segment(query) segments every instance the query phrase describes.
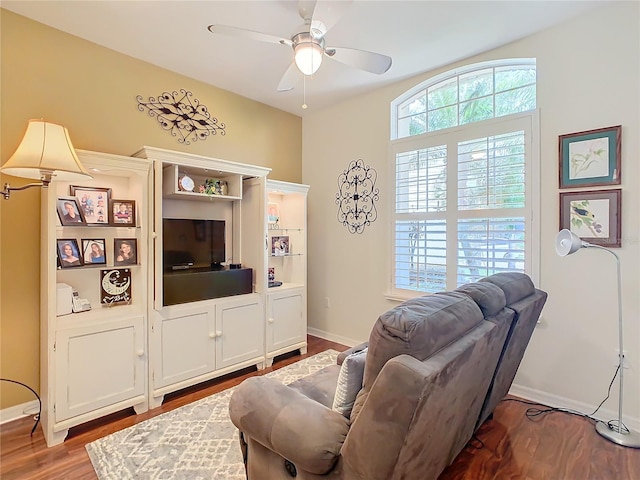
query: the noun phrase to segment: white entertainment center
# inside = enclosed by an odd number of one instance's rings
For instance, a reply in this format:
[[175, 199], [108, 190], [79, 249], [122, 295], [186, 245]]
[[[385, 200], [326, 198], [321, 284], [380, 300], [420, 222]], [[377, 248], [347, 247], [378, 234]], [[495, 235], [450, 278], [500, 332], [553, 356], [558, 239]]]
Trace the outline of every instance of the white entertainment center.
[[[254, 365], [259, 369], [271, 365], [274, 357], [297, 349], [306, 354], [306, 236], [307, 186], [267, 179], [267, 168], [145, 146], [130, 157], [78, 150], [78, 156], [94, 178], [72, 186], [100, 190], [110, 189], [111, 198], [135, 201], [135, 225], [122, 226], [113, 224], [61, 225], [56, 209], [60, 198], [72, 196], [70, 182], [55, 182], [42, 194], [41, 419], [48, 447], [63, 442], [71, 427], [132, 406], [138, 414], [161, 404], [166, 394]], [[207, 245], [209, 224], [223, 230], [212, 250], [210, 267], [199, 263], [194, 252], [163, 251], [163, 222], [166, 218], [180, 221], [167, 223], [172, 229], [182, 221], [193, 222], [196, 240], [185, 240], [185, 245]], [[86, 265], [61, 269], [56, 249], [64, 239], [104, 240], [106, 263]], [[130, 279], [130, 300], [107, 306], [101, 293], [100, 278], [107, 271], [119, 272], [124, 268]], [[68, 284], [91, 303], [92, 310], [58, 316], [57, 284]], [[135, 239], [138, 259], [134, 265], [118, 266], [114, 243], [121, 239]]]

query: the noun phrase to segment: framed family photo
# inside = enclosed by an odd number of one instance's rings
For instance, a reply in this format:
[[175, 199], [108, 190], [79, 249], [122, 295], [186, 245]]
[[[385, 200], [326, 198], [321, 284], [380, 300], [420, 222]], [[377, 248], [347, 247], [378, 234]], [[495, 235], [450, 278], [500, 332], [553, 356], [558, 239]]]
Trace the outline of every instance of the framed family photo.
[[559, 136], [559, 148], [560, 172], [559, 185], [561, 189], [566, 188], [594, 186], [617, 185], [621, 184], [621, 125]]
[[290, 249], [289, 236], [273, 236], [271, 241], [272, 251], [272, 256], [284, 256], [290, 254]]
[[135, 201], [131, 200], [122, 200], [112, 199], [110, 206], [110, 222], [112, 225], [125, 226], [135, 226]]
[[118, 266], [127, 265], [134, 265], [138, 263], [137, 256], [137, 240], [134, 238], [116, 238], [114, 241], [114, 265]]
[[56, 203], [57, 211], [60, 221], [63, 226], [86, 226], [87, 224], [76, 197], [58, 197]]
[[572, 192], [560, 192], [560, 229], [568, 229], [577, 235], [584, 241], [597, 245], [608, 247], [621, 247], [621, 189], [613, 189], [609, 190]]
[[76, 239], [56, 239], [57, 250], [57, 254], [60, 267], [64, 269], [67, 268], [79, 267], [83, 265], [83, 261], [80, 252], [77, 241]]
[[105, 239], [81, 239], [83, 255], [84, 265], [97, 264], [106, 264]]
[[111, 188], [105, 188], [95, 187], [73, 186], [70, 186], [70, 193], [77, 199], [82, 210], [87, 224], [92, 225], [109, 225], [109, 204], [111, 197]]

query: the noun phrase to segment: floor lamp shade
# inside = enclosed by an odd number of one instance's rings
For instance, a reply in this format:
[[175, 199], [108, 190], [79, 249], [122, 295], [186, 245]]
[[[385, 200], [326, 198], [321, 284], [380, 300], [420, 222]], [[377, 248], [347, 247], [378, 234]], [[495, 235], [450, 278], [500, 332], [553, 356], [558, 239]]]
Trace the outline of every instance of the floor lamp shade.
[[558, 234], [556, 238], [555, 248], [558, 255], [560, 256], [564, 256], [575, 253], [577, 251], [581, 248], [587, 246], [576, 234], [567, 229], [562, 229]]

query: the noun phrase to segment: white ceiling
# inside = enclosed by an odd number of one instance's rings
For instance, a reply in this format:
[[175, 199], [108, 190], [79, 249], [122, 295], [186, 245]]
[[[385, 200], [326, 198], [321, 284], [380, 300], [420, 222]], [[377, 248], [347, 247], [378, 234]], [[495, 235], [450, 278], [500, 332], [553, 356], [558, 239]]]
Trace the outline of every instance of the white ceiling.
[[[326, 36], [327, 46], [346, 47], [377, 52], [393, 57], [393, 65], [383, 76], [363, 72], [326, 57], [318, 72], [306, 82], [307, 111], [302, 109], [303, 97], [302, 81], [293, 91], [277, 92], [276, 88], [284, 72], [292, 61], [293, 53], [289, 46], [213, 34], [206, 29], [209, 24], [223, 24], [289, 38], [302, 23], [296, 0], [225, 1], [122, 1], [2, 0], [0, 4], [3, 8], [117, 51], [300, 116], [348, 98], [514, 41], [600, 6], [608, 1], [389, 1], [355, 0]], [[167, 85], [167, 89], [180, 89], [182, 85]]]

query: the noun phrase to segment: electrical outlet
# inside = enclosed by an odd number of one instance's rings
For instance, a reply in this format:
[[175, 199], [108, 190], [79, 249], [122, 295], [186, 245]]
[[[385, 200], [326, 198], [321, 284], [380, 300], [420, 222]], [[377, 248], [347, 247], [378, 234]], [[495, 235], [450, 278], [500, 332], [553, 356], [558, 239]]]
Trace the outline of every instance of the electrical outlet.
[[[629, 367], [627, 356], [627, 351], [623, 349], [623, 355], [622, 368], [626, 369], [630, 368]], [[614, 366], [618, 366], [620, 362], [619, 353], [619, 349], [616, 348], [614, 351]]]
[[330, 308], [330, 301], [329, 297], [325, 297], [324, 300], [324, 307], [326, 308]]

